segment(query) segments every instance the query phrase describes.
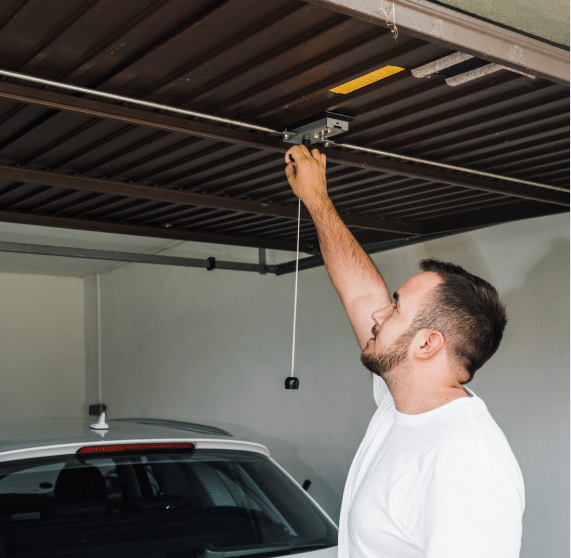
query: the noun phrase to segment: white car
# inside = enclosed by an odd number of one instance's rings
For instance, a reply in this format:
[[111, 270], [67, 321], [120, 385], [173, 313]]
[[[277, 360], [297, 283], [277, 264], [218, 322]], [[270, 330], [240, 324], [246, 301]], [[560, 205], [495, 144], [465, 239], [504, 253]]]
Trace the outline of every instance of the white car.
[[269, 455], [267, 448], [259, 444], [239, 439], [217, 428], [175, 421], [154, 419], [122, 419], [106, 421], [103, 415], [98, 423], [62, 419], [0, 421], [0, 558], [228, 558], [242, 556], [270, 557], [292, 555], [315, 558], [335, 558], [337, 554], [337, 527], [300, 485], [295, 482]]

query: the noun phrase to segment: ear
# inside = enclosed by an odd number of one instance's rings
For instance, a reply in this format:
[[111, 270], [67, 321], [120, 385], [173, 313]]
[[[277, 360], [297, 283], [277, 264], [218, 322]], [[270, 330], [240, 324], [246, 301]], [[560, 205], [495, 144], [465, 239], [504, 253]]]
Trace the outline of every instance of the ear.
[[439, 352], [445, 348], [445, 341], [441, 331], [425, 329], [419, 331], [414, 338], [412, 348], [412, 355], [414, 359], [427, 361], [432, 358]]

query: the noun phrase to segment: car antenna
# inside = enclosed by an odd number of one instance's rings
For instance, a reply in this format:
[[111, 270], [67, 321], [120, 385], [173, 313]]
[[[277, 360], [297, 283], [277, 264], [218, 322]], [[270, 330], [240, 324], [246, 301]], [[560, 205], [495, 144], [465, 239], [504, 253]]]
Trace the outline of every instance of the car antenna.
[[109, 429], [109, 425], [105, 422], [105, 412], [102, 412], [97, 422], [90, 425], [90, 428], [94, 430], [107, 430]]

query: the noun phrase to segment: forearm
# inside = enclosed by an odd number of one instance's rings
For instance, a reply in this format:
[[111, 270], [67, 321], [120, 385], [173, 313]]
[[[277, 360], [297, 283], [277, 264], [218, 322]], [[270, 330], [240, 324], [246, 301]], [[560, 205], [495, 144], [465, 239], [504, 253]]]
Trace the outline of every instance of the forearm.
[[302, 200], [312, 216], [317, 229], [321, 250], [327, 270], [344, 306], [361, 348], [365, 347], [371, 335], [371, 330], [374, 324], [371, 313], [390, 304], [390, 296], [383, 280], [374, 264], [342, 221], [328, 196], [325, 173], [326, 159], [316, 148], [311, 152], [304, 146], [295, 146], [286, 153], [286, 175], [295, 194]]
[[340, 218], [329, 198], [324, 198], [317, 203], [309, 204], [308, 209], [314, 221], [318, 234], [322, 256], [332, 282], [340, 297], [360, 345], [363, 349], [371, 335], [372, 322], [371, 313], [390, 304], [390, 296], [383, 279], [372, 261]]

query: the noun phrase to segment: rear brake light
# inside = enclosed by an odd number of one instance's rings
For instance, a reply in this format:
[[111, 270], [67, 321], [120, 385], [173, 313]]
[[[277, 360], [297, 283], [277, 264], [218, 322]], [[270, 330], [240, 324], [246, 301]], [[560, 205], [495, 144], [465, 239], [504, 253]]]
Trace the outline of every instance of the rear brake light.
[[194, 451], [197, 447], [192, 443], [135, 443], [131, 444], [113, 444], [93, 446], [86, 446], [77, 450], [76, 454], [84, 455], [89, 454], [124, 454], [161, 453], [186, 453]]

